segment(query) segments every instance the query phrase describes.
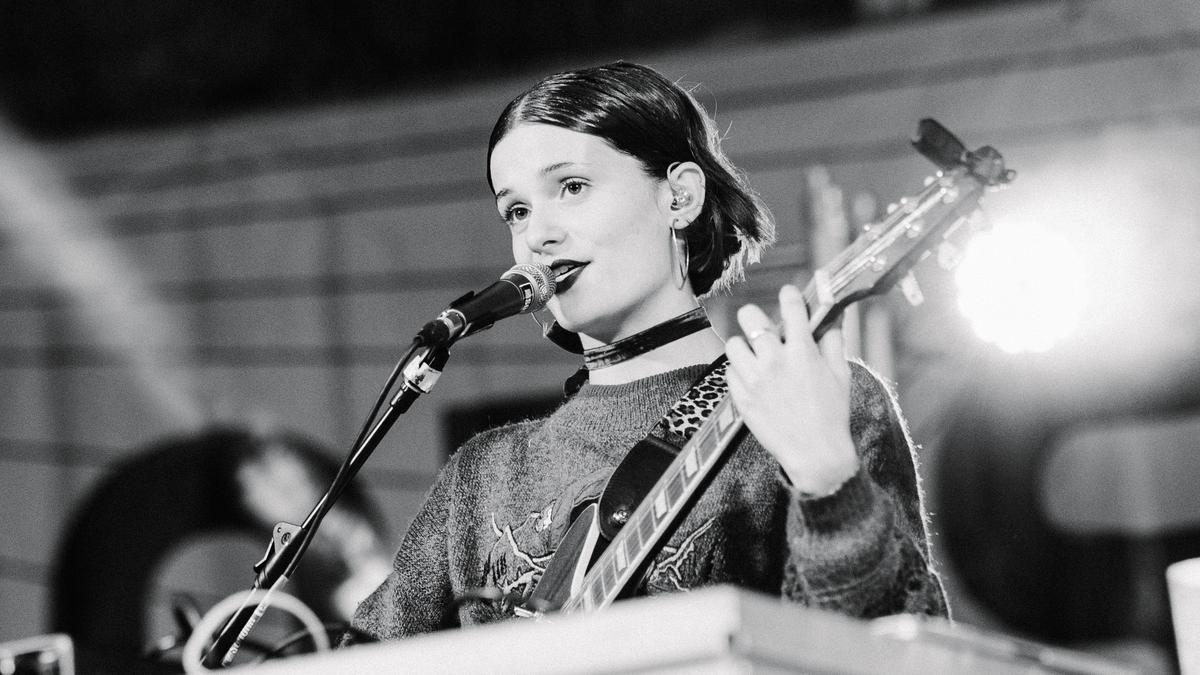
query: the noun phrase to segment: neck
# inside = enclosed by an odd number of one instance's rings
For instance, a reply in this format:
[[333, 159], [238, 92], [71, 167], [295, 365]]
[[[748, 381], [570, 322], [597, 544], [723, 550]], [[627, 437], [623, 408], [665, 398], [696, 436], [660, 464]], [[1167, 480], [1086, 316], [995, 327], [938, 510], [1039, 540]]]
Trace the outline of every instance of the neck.
[[701, 363], [710, 363], [724, 352], [724, 342], [716, 332], [709, 328], [697, 332], [625, 361], [600, 369], [591, 371], [588, 380], [594, 384], [606, 385], [622, 384], [646, 377]]

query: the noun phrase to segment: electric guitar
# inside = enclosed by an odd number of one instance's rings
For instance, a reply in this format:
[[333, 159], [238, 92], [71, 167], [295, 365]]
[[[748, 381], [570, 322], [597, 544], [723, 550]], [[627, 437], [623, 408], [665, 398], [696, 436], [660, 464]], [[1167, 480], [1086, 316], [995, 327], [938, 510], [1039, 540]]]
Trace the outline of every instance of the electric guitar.
[[[644, 573], [650, 558], [745, 426], [729, 397], [725, 397], [681, 449], [650, 436], [633, 448], [609, 479], [603, 498], [581, 512], [562, 539], [535, 590], [517, 610], [518, 615], [534, 616], [553, 611], [591, 611], [608, 606]], [[868, 296], [883, 294], [910, 274], [911, 268], [974, 214], [984, 191], [1011, 182], [1016, 173], [1004, 167], [1003, 157], [990, 146], [971, 151], [935, 120], [921, 120], [914, 147], [941, 168], [917, 195], [900, 200], [878, 224], [870, 227], [832, 261], [813, 274], [825, 277], [825, 284], [809, 283], [804, 292], [814, 337], [819, 339], [849, 305]]]

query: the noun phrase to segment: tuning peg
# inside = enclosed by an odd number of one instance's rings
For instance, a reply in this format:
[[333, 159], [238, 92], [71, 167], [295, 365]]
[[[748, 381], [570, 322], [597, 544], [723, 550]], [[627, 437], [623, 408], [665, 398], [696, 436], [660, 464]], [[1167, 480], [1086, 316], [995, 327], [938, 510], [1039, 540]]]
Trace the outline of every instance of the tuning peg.
[[960, 263], [963, 256], [963, 252], [959, 247], [948, 241], [943, 241], [938, 248], [937, 257], [939, 266], [946, 270], [952, 270]]
[[912, 306], [920, 306], [924, 301], [924, 295], [913, 272], [909, 271], [905, 276], [901, 278], [898, 284], [906, 299]]
[[889, 204], [885, 209], [886, 214], [890, 215], [898, 211], [905, 213], [912, 213], [916, 206], [914, 201], [906, 197], [901, 197], [898, 202]]

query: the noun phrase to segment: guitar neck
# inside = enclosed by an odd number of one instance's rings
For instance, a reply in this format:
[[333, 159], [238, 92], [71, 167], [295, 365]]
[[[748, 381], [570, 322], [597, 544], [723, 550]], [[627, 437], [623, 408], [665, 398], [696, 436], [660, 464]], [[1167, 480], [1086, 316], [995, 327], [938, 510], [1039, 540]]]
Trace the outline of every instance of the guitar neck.
[[[914, 196], [899, 200], [881, 221], [868, 227], [845, 249], [829, 262], [816, 270], [803, 291], [814, 339], [820, 339], [837, 321], [847, 306], [870, 295], [878, 295], [887, 291], [927, 253], [928, 247], [904, 246], [905, 240], [925, 241], [934, 230], [940, 233], [937, 238], [945, 238], [969, 212], [975, 209], [986, 185], [962, 169], [941, 173]], [[822, 297], [821, 286], [816, 282], [823, 277], [826, 294]]]

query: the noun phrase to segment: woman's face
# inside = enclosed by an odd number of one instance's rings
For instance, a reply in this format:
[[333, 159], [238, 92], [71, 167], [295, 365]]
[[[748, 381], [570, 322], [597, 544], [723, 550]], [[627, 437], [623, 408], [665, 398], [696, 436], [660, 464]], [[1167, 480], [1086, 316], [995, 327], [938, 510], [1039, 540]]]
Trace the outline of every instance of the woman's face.
[[671, 243], [671, 191], [667, 181], [648, 177], [637, 159], [615, 149], [600, 137], [545, 124], [522, 124], [512, 128], [492, 150], [490, 170], [498, 210], [510, 228], [515, 262], [537, 262], [559, 269], [578, 265], [562, 282], [548, 306], [563, 328], [580, 333], [585, 342], [609, 342], [642, 330], [696, 306], [689, 284], [677, 289], [672, 270]]

